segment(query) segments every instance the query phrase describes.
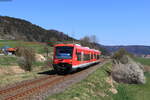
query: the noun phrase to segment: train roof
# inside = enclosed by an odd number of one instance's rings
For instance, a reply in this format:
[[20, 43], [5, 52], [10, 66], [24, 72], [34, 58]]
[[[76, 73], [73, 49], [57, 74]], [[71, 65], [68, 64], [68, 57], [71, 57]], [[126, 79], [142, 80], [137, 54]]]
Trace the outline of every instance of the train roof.
[[67, 46], [80, 48], [86, 50], [97, 52], [97, 53], [101, 51], [95, 49], [91, 49], [88, 47], [83, 47], [79, 44], [56, 44], [55, 47], [60, 46]]
[[58, 46], [72, 46], [70, 47], [76, 46], [81, 47], [81, 45], [77, 44], [56, 44], [55, 47]]

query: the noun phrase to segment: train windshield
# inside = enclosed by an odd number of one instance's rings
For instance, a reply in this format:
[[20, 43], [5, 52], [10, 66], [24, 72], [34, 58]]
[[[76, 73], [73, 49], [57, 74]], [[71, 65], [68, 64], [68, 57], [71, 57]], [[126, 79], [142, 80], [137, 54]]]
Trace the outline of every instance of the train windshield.
[[73, 48], [74, 47], [62, 46], [60, 47], [56, 47], [56, 58], [59, 59], [71, 59], [72, 58]]

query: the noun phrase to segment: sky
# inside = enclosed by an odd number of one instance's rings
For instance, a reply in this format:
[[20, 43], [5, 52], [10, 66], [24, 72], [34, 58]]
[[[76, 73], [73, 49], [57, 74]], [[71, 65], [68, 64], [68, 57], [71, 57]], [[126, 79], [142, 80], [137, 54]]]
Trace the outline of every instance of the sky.
[[24, 19], [31, 22], [32, 23], [40, 26], [46, 29], [54, 29], [58, 30], [78, 39], [83, 38], [81, 37], [87, 36], [96, 35], [97, 38], [99, 43], [105, 45], [150, 45], [150, 0], [5, 0], [0, 0], [0, 15], [3, 16], [7, 16]]

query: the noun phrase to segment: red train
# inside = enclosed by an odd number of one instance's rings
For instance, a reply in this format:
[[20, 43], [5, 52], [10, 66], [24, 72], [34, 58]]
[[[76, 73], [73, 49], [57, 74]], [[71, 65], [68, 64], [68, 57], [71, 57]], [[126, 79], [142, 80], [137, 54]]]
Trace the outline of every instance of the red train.
[[83, 68], [93, 64], [99, 63], [100, 62], [100, 58], [101, 52], [97, 50], [88, 48], [89, 47], [83, 47], [77, 44], [58, 44], [54, 46], [54, 53], [53, 62], [53, 66], [56, 71], [56, 72], [61, 73], [68, 73], [73, 71], [79, 68]]

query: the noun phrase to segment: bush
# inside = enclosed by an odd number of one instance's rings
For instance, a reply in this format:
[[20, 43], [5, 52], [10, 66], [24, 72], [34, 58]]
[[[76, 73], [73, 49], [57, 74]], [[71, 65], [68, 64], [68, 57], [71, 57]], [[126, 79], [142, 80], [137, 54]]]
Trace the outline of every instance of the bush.
[[19, 66], [26, 71], [31, 71], [32, 70], [33, 62], [35, 62], [35, 53], [33, 49], [31, 48], [23, 47], [19, 47], [16, 52], [16, 55], [19, 57], [18, 62]]
[[127, 56], [133, 58], [134, 58], [134, 55], [128, 52], [123, 48], [120, 48], [117, 52], [116, 51], [112, 57], [112, 59], [117, 61], [118, 62], [119, 61], [124, 64], [128, 62], [128, 60]]
[[127, 55], [127, 51], [123, 48], [119, 49], [116, 53], [115, 51], [114, 55], [111, 57], [116, 60], [120, 60], [124, 55]]

